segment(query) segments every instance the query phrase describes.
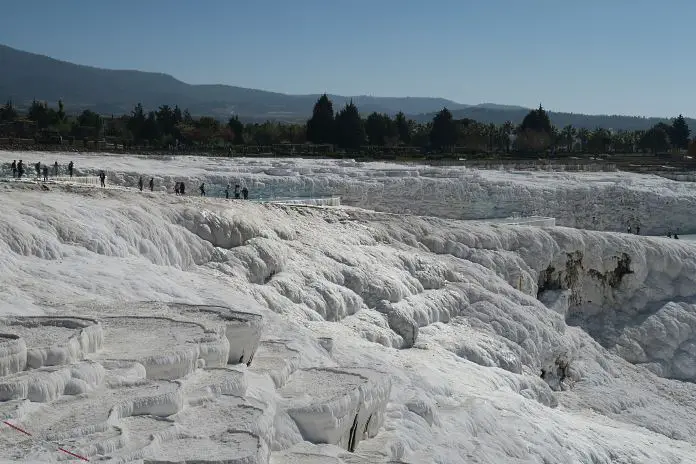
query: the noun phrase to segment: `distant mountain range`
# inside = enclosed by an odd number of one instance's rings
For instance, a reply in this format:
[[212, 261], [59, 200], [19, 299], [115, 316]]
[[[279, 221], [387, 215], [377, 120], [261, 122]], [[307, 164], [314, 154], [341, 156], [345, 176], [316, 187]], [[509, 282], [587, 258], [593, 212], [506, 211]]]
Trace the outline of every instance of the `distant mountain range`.
[[[76, 112], [88, 108], [103, 114], [121, 114], [130, 112], [136, 103], [141, 102], [146, 109], [154, 109], [163, 104], [178, 105], [196, 115], [208, 115], [225, 119], [234, 113], [244, 120], [258, 121], [270, 119], [291, 122], [303, 121], [308, 118], [319, 95], [292, 95], [226, 85], [189, 85], [167, 74], [128, 70], [110, 70], [74, 64], [0, 45], [0, 102], [11, 98], [18, 107], [27, 107], [33, 99], [55, 102], [62, 98], [68, 112]], [[468, 105], [441, 98], [419, 97], [330, 96], [336, 110], [352, 99], [362, 113], [368, 114], [374, 111], [392, 114], [402, 111], [417, 121], [430, 121], [435, 113], [445, 107], [451, 110], [456, 118], [470, 118], [482, 122], [499, 124], [509, 120], [518, 125], [529, 110], [525, 107], [491, 104]], [[626, 129], [646, 129], [665, 119], [622, 116], [589, 115], [566, 113], [551, 113], [552, 123], [561, 127], [571, 123], [574, 127]], [[696, 120], [688, 119], [689, 125], [696, 130]]]

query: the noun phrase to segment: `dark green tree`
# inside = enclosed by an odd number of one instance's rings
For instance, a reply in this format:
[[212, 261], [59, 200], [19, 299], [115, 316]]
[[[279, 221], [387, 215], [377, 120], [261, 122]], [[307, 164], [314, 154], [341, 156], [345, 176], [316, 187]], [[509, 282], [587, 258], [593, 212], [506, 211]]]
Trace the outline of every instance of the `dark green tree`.
[[0, 122], [11, 121], [15, 120], [17, 118], [18, 114], [11, 100], [8, 100], [0, 109]]
[[154, 111], [150, 111], [147, 116], [143, 124], [141, 134], [143, 139], [148, 141], [153, 142], [160, 138], [161, 134], [157, 120], [157, 116]]
[[312, 118], [307, 121], [306, 126], [307, 140], [316, 144], [330, 144], [335, 143], [336, 139], [335, 124], [333, 105], [327, 94], [323, 94], [314, 105]]
[[411, 144], [411, 127], [408, 120], [403, 112], [396, 113], [395, 121], [396, 131], [397, 131], [400, 142], [406, 145]]
[[365, 122], [365, 131], [370, 145], [375, 145], [382, 146], [394, 143], [398, 137], [397, 128], [394, 121], [386, 114], [381, 114], [374, 112], [369, 115]]
[[458, 136], [457, 126], [450, 111], [446, 108], [443, 108], [433, 119], [430, 134], [430, 142], [433, 147], [441, 150], [450, 147], [452, 147], [456, 144]]
[[56, 114], [59, 123], [63, 122], [66, 118], [65, 108], [64, 107], [64, 103], [62, 99], [61, 98], [58, 102], [58, 110]]
[[47, 103], [34, 100], [31, 105], [28, 112], [28, 118], [36, 123], [39, 129], [43, 129], [47, 128], [50, 122], [50, 117]]
[[342, 148], [352, 150], [359, 149], [365, 142], [366, 138], [364, 124], [357, 107], [351, 100], [336, 116], [335, 123], [336, 143]]
[[590, 135], [588, 143], [588, 148], [591, 152], [599, 154], [608, 152], [612, 144], [612, 137], [607, 129], [600, 128], [596, 128]]
[[229, 119], [227, 125], [232, 133], [232, 140], [233, 144], [239, 145], [244, 144], [244, 125], [239, 119], [237, 114]]
[[144, 131], [145, 123], [146, 119], [143, 108], [142, 104], [138, 103], [134, 108], [131, 114], [127, 124], [127, 129], [132, 133], [133, 137], [137, 142], [145, 140], [146, 138]]
[[688, 149], [690, 137], [690, 130], [688, 125], [684, 117], [680, 114], [679, 116], [672, 121], [671, 129], [669, 133], [672, 146], [676, 148], [683, 149]]
[[542, 132], [551, 135], [553, 131], [551, 122], [548, 113], [543, 108], [541, 104], [537, 110], [531, 110], [524, 118], [520, 126], [521, 131], [527, 131]]
[[669, 127], [664, 124], [658, 124], [648, 130], [644, 133], [639, 141], [639, 148], [645, 151], [649, 151], [654, 154], [667, 151], [670, 145], [668, 133], [664, 126]]

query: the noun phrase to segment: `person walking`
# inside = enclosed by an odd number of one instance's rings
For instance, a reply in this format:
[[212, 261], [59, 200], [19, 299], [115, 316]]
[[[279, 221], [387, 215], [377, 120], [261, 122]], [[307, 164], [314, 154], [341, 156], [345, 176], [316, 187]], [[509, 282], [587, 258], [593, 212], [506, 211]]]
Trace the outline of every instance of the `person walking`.
[[203, 182], [199, 188], [201, 195], [202, 196], [206, 196], [205, 187], [204, 183]]
[[153, 192], [154, 190], [154, 178], [151, 178], [149, 184], [150, 191]]
[[105, 178], [106, 176], [104, 171], [102, 169], [99, 174], [100, 184], [101, 182], [101, 187], [105, 187]]

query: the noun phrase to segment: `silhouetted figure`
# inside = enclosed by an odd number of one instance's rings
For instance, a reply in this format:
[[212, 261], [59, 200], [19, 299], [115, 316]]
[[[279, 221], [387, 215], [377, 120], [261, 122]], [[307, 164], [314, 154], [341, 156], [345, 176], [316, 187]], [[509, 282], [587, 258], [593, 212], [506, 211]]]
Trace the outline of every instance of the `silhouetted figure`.
[[201, 195], [202, 196], [206, 196], [205, 187], [203, 182], [199, 188]]
[[184, 182], [180, 182], [179, 189], [180, 195], [184, 195], [185, 193], [185, 186]]
[[17, 171], [18, 177], [20, 180], [24, 173], [24, 167], [23, 160], [20, 160], [17, 165]]
[[101, 182], [101, 187], [105, 187], [105, 178], [106, 176], [104, 171], [102, 169], [99, 174], [100, 184]]
[[236, 184], [234, 189], [234, 193], [235, 199], [239, 199], [240, 197], [240, 186], [237, 184]]
[[226, 199], [229, 199], [230, 190], [230, 186], [228, 183], [225, 190], [225, 195]]
[[71, 160], [68, 165], [68, 170], [70, 178], [74, 177], [73, 176], [73, 172], [74, 164]]
[[674, 235], [674, 239], [679, 239], [678, 235], [677, 234], [676, 232]]
[[138, 182], [139, 191], [140, 190], [142, 193], [143, 189], [143, 179], [141, 175]]
[[54, 176], [58, 176], [59, 166], [57, 160], [54, 164]]
[[180, 183], [176, 181], [174, 189], [175, 195], [179, 195], [180, 193]]
[[627, 232], [628, 230], [628, 232], [626, 233], [631, 234], [631, 226], [628, 226]]
[[16, 178], [17, 174], [17, 163], [14, 159], [11, 165], [12, 173], [13, 178]]
[[35, 169], [37, 177], [38, 179], [41, 175], [41, 163], [39, 162], [38, 161], [35, 165]]
[[149, 184], [150, 191], [153, 192], [154, 190], [154, 178], [151, 178]]
[[640, 227], [638, 226], [636, 226], [636, 235], [640, 235]]
[[242, 191], [243, 199], [247, 200], [248, 198], [249, 191], [247, 187], [246, 186], [242, 188]]
[[43, 178], [44, 182], [46, 182], [48, 178], [48, 168], [45, 164], [43, 167]]
[[668, 238], [672, 238], [672, 236], [671, 231], [668, 231], [667, 236]]

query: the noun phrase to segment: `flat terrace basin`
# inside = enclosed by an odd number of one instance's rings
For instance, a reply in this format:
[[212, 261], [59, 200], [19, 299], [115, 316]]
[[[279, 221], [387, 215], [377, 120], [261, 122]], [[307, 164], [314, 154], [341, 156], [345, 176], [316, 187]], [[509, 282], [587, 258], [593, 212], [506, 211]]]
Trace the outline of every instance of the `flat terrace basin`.
[[96, 322], [87, 319], [64, 317], [27, 317], [23, 318], [10, 319], [4, 327], [0, 324], [0, 331], [13, 334], [18, 336], [24, 340], [28, 348], [53, 346], [54, 345], [66, 345], [71, 337], [78, 335], [83, 328], [96, 324]]
[[188, 345], [204, 338], [206, 332], [202, 326], [191, 322], [177, 321], [168, 318], [146, 317], [111, 317], [102, 319], [105, 335], [104, 354], [112, 354], [119, 358], [133, 360], [150, 356], [154, 353], [184, 348]]
[[364, 378], [354, 374], [322, 369], [303, 369], [295, 372], [279, 393], [282, 398], [292, 402], [292, 406], [296, 408], [324, 402], [328, 402], [345, 396], [367, 382]]
[[170, 308], [180, 311], [182, 315], [188, 318], [203, 319], [223, 327], [230, 346], [228, 358], [228, 364], [250, 364], [257, 350], [263, 329], [263, 316], [257, 313], [240, 311], [225, 307], [217, 306], [196, 306], [177, 304]]
[[180, 321], [164, 317], [148, 317], [124, 316], [102, 318], [105, 339], [104, 350], [93, 358], [99, 360], [116, 360], [133, 361], [143, 365], [148, 379], [160, 379], [171, 380], [183, 377], [195, 371], [198, 366], [222, 367], [226, 365], [229, 352], [229, 344], [226, 339], [214, 332], [206, 330], [202, 325], [192, 322]]
[[234, 464], [254, 464], [262, 462], [259, 456], [259, 439], [252, 434], [241, 432], [225, 432], [215, 437], [187, 438], [181, 438], [164, 443], [155, 450], [146, 452], [145, 463], [171, 464], [193, 462], [201, 464], [215, 464], [219, 463]]

